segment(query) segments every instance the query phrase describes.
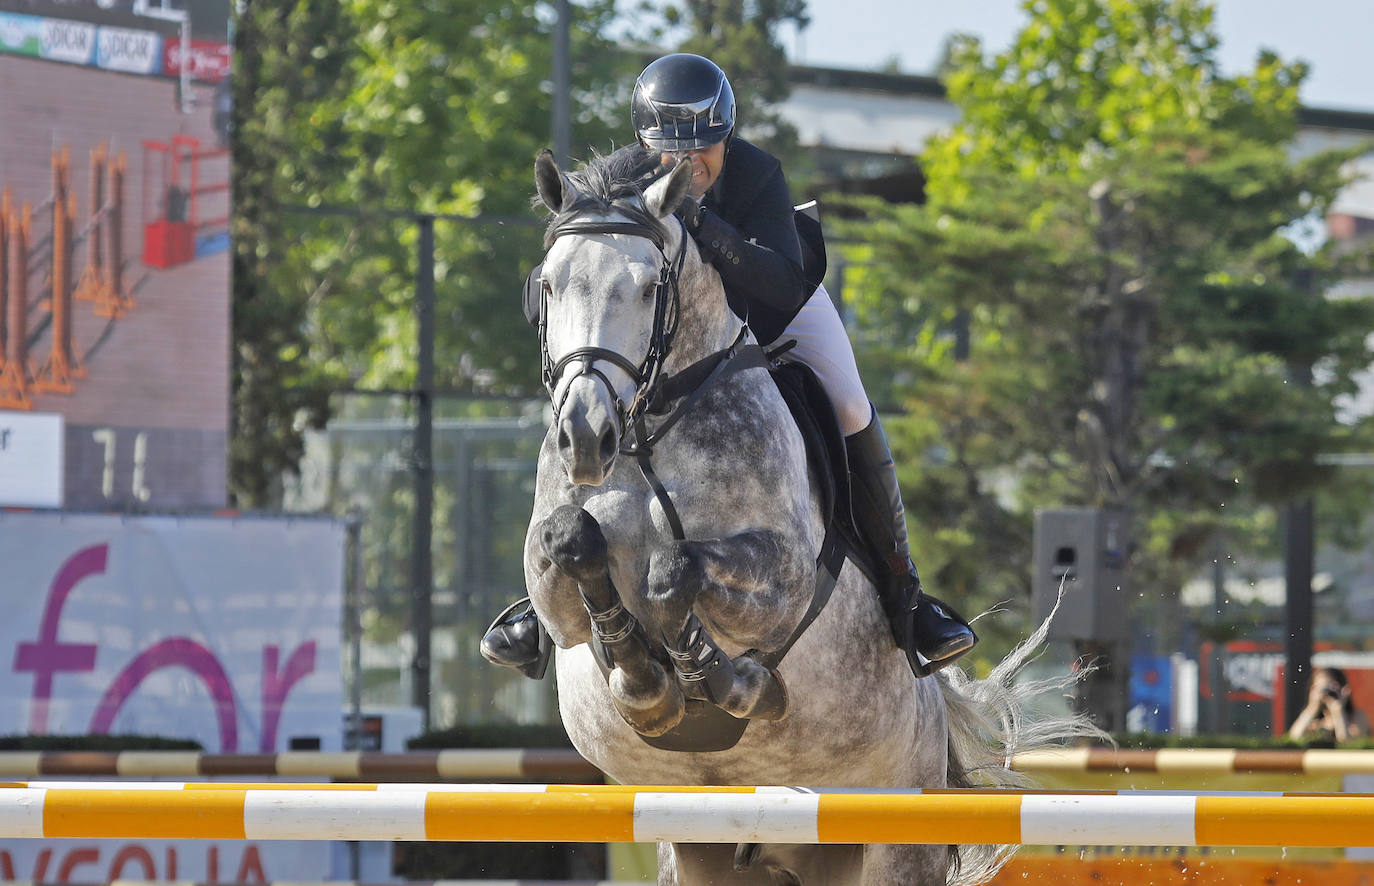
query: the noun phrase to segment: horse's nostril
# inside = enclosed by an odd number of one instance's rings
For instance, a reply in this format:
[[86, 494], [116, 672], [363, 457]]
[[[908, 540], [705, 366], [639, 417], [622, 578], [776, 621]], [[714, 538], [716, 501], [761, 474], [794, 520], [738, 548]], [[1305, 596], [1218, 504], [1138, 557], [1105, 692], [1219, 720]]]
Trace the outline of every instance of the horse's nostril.
[[602, 433], [599, 443], [599, 452], [603, 464], [609, 463], [616, 453], [617, 447], [616, 435], [613, 428], [608, 426]]
[[566, 427], [561, 427], [558, 436], [558, 446], [559, 450], [564, 451], [571, 449], [573, 444]]

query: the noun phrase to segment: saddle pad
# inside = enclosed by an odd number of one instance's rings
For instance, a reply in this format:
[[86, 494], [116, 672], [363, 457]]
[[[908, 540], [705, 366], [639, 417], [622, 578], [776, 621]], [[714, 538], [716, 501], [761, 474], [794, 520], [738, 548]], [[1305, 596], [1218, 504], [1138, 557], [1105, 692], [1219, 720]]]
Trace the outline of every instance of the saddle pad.
[[852, 517], [848, 505], [850, 495], [846, 449], [830, 400], [812, 370], [802, 363], [782, 359], [770, 363], [770, 374], [788, 407], [803, 438], [809, 466], [820, 487], [822, 516], [827, 526], [832, 519], [839, 519], [844, 526], [852, 526]]
[[850, 502], [852, 488], [844, 438], [840, 430], [831, 401], [813, 371], [803, 364], [783, 358], [770, 362], [770, 372], [791, 413], [804, 441], [809, 465], [820, 486], [823, 519], [828, 526], [833, 524], [845, 540], [848, 558], [871, 579], [880, 572], [856, 527]]

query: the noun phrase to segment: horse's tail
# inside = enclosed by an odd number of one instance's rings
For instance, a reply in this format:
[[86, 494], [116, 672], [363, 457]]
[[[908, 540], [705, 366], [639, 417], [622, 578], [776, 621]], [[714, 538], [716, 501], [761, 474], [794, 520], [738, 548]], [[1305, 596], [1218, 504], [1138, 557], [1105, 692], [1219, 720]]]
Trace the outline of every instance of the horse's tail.
[[[955, 666], [936, 675], [947, 706], [948, 735], [947, 778], [949, 787], [1024, 788], [1031, 786], [1031, 778], [1010, 768], [1011, 757], [1019, 752], [1063, 745], [1071, 739], [1086, 737], [1111, 740], [1084, 715], [1032, 715], [1027, 706], [1036, 697], [1069, 689], [1088, 673], [1087, 669], [1047, 679], [1017, 681], [1018, 673], [1041, 652], [1054, 611], [1042, 624], [999, 663], [985, 679], [974, 679]], [[1017, 845], [970, 845], [951, 847], [949, 884], [978, 884], [990, 879], [1015, 853]]]

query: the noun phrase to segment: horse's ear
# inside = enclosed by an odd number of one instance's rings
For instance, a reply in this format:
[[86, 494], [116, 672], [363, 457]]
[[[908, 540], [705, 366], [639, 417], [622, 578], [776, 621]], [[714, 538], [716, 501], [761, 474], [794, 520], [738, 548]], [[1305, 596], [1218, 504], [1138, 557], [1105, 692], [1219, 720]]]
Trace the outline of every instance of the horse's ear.
[[693, 163], [684, 157], [668, 175], [662, 177], [647, 188], [644, 193], [644, 206], [655, 217], [664, 218], [676, 209], [683, 198], [688, 192], [693, 177]]
[[577, 192], [567, 177], [559, 170], [552, 151], [546, 148], [537, 157], [535, 168], [536, 187], [541, 200], [548, 209], [555, 213], [561, 212], [565, 206], [573, 202]]

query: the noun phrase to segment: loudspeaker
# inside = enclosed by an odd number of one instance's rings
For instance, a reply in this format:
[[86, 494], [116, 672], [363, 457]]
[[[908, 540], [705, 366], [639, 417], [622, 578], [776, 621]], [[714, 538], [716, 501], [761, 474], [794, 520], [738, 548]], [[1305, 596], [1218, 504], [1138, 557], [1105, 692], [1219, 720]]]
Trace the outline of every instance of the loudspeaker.
[[1110, 641], [1124, 639], [1128, 634], [1126, 622], [1126, 564], [1128, 552], [1129, 520], [1125, 510], [1104, 508], [1037, 509], [1034, 519], [1032, 599], [1035, 623], [1039, 624], [1052, 611], [1062, 583], [1064, 597], [1048, 633], [1049, 639]]

